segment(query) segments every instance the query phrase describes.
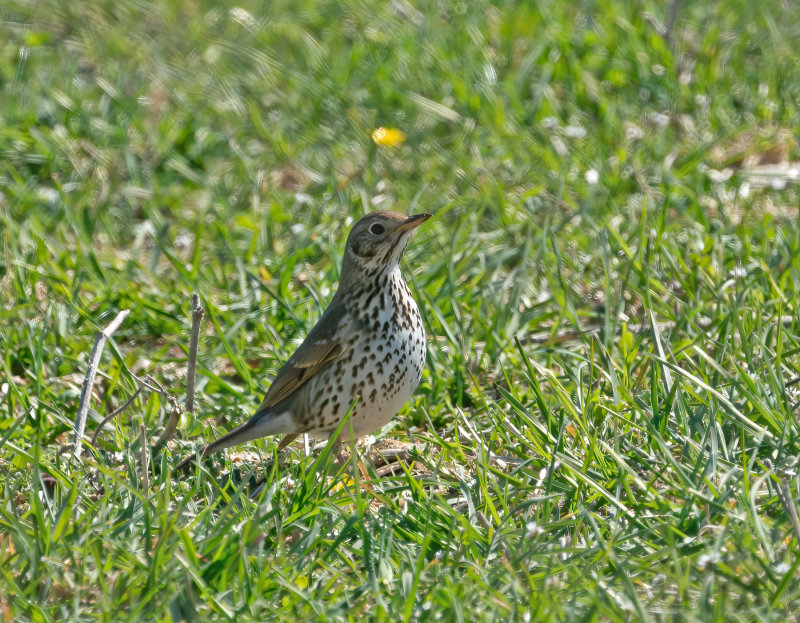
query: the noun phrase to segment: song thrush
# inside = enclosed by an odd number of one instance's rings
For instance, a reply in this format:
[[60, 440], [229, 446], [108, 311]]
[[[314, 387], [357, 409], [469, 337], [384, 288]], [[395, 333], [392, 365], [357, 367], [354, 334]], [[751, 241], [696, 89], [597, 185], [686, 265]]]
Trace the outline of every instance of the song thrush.
[[[307, 433], [313, 437], [326, 438], [335, 431], [353, 405], [350, 424], [343, 429], [342, 436], [353, 441], [376, 430], [390, 420], [410, 397], [419, 382], [425, 359], [425, 333], [417, 305], [401, 273], [399, 262], [414, 229], [429, 218], [430, 214], [405, 215], [390, 211], [376, 211], [365, 216], [355, 224], [347, 239], [338, 290], [327, 308], [301, 345], [280, 370], [269, 388], [263, 401], [249, 421], [202, 449], [201, 458], [216, 451], [269, 435], [286, 434], [278, 449], [283, 449], [300, 434]], [[189, 463], [193, 456], [180, 463], [179, 468]]]

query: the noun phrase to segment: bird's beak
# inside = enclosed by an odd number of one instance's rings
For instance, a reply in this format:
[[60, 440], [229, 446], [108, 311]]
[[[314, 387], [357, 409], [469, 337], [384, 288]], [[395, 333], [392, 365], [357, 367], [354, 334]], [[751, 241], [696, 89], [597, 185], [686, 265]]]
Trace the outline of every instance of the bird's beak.
[[406, 231], [411, 230], [422, 224], [432, 216], [431, 214], [422, 213], [422, 214], [413, 215], [408, 217], [406, 221], [399, 225], [396, 231]]

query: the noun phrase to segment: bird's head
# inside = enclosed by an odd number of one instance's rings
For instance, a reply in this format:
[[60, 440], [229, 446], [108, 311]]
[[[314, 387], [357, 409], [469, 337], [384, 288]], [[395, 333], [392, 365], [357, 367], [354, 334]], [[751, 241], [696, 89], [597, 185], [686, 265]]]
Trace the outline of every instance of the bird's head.
[[339, 290], [346, 290], [395, 267], [399, 261], [415, 228], [430, 218], [431, 214], [420, 214], [408, 216], [392, 211], [375, 211], [361, 218], [353, 227], [348, 237], [345, 250]]

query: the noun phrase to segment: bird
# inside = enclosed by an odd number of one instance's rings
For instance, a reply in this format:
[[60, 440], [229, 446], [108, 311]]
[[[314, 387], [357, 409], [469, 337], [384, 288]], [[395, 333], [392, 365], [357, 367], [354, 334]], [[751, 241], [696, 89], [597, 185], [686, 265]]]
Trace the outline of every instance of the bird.
[[[351, 229], [346, 242], [338, 287], [330, 303], [305, 339], [276, 375], [260, 405], [248, 421], [200, 450], [199, 459], [218, 451], [266, 436], [284, 434], [277, 450], [282, 450], [302, 433], [323, 440], [335, 432], [349, 412], [350, 420], [340, 433], [352, 443], [389, 422], [410, 398], [420, 381], [426, 355], [425, 332], [420, 311], [400, 269], [400, 260], [415, 229], [432, 216], [426, 213], [407, 216], [398, 212], [382, 210], [366, 214]], [[179, 471], [198, 457], [194, 454], [178, 464]]]

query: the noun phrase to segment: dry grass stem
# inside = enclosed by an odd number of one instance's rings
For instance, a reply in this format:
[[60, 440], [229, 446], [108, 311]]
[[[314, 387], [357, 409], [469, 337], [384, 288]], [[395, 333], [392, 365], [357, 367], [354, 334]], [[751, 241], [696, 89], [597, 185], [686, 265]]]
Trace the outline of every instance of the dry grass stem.
[[105, 343], [119, 327], [130, 312], [129, 310], [122, 310], [105, 329], [97, 333], [91, 354], [89, 366], [82, 388], [79, 405], [74, 424], [73, 451], [73, 457], [79, 457], [82, 450], [81, 440], [84, 434], [87, 415], [95, 377], [97, 372]]

